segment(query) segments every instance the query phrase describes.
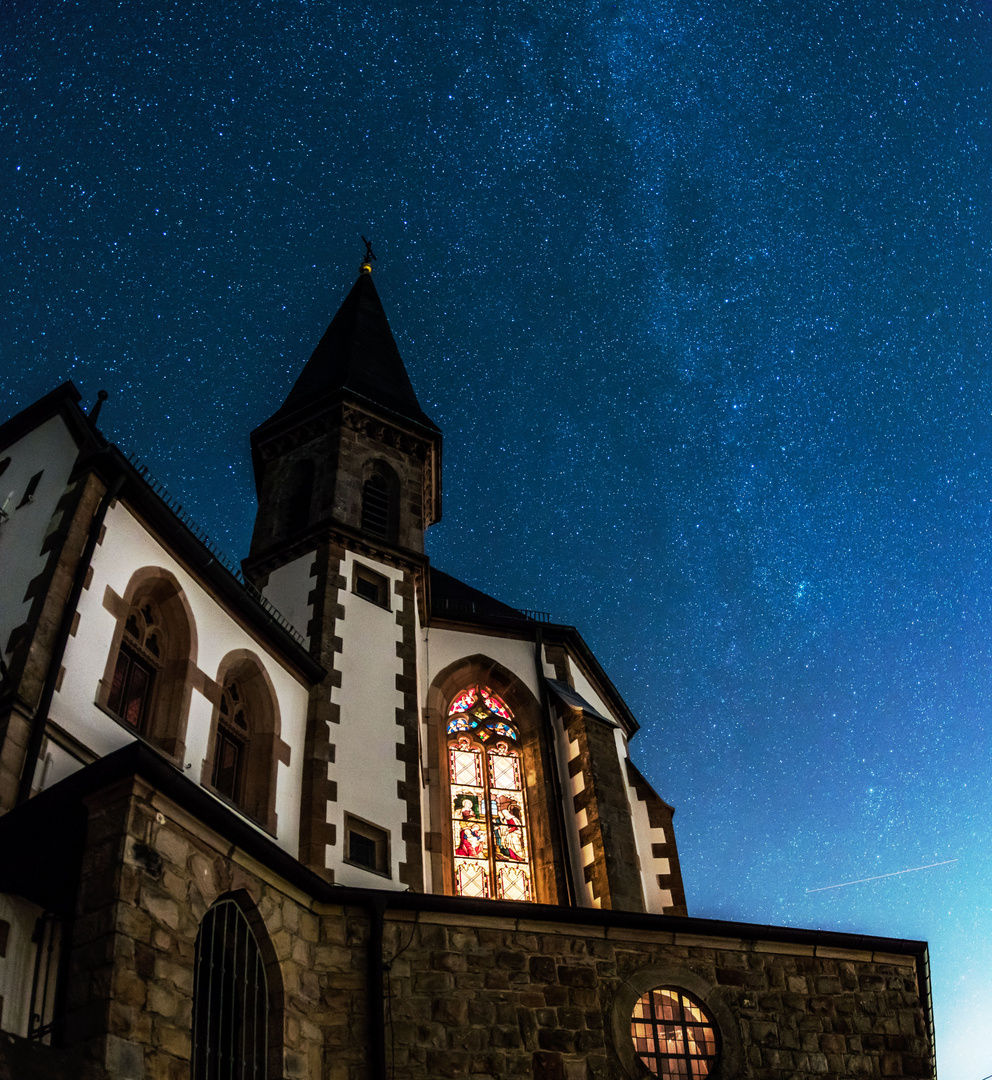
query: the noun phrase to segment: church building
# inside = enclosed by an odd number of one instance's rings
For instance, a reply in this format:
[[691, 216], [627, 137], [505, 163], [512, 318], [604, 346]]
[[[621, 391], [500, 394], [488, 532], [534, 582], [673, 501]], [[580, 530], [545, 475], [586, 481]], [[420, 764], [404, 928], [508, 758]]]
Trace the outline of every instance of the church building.
[[[259, 505], [249, 552], [240, 566], [228, 562], [143, 467], [99, 432], [100, 400], [86, 413], [75, 386], [66, 382], [0, 426], [0, 1080], [437, 1080], [607, 1080], [936, 1076], [927, 948], [920, 942], [696, 919], [687, 912], [670, 807], [637, 770], [627, 749], [639, 725], [577, 629], [539, 612], [517, 610], [432, 566], [424, 533], [442, 514], [442, 433], [420, 407], [366, 263], [279, 409], [249, 435]], [[473, 492], [451, 492], [455, 506], [468, 504]]]

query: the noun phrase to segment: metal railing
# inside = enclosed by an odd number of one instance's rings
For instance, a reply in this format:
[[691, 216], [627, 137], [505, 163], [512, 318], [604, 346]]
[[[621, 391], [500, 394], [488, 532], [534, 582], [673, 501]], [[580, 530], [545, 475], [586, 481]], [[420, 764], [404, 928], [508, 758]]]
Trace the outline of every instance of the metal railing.
[[306, 639], [244, 575], [240, 567], [222, 551], [179, 503], [168, 492], [162, 483], [156, 479], [145, 464], [135, 454], [128, 454], [127, 459], [139, 477], [152, 492], [178, 519], [186, 528], [208, 551], [216, 562], [233, 577], [247, 595], [300, 644], [306, 646]]
[[[449, 597], [432, 601], [433, 609], [439, 613], [485, 617], [513, 618], [504, 610], [500, 611], [493, 610], [484, 602], [480, 602], [470, 599], [454, 597]], [[551, 622], [549, 613], [530, 609], [511, 609], [515, 614], [526, 620], [547, 623]]]

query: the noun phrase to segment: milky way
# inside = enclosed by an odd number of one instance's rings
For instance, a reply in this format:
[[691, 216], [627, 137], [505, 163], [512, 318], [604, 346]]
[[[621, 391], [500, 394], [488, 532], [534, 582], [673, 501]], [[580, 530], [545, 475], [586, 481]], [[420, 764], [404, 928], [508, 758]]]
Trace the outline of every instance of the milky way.
[[[433, 563], [506, 601], [579, 626], [642, 723], [634, 757], [673, 806], [691, 914], [930, 939], [942, 1080], [977, 1080], [992, 1072], [992, 931], [988, 930], [991, 577], [990, 265], [989, 19], [982, 3], [635, 3], [399, 4], [192, 2], [155, 14], [146, 3], [12, 3], [0, 18], [5, 91], [0, 111], [0, 404], [8, 415], [69, 377], [91, 403], [102, 386], [111, 391], [100, 424], [127, 452], [136, 452], [228, 553], [244, 555], [255, 508], [246, 434], [278, 406], [355, 277], [364, 232], [377, 250], [376, 282], [423, 406], [445, 433], [444, 518], [429, 538]], [[842, 890], [806, 891], [877, 876]]]

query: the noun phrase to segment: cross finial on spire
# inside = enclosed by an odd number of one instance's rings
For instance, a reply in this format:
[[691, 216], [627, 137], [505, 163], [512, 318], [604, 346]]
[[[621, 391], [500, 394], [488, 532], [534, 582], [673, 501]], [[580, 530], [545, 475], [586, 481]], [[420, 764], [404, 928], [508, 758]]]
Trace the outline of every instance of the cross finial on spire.
[[366, 252], [360, 268], [361, 274], [372, 274], [372, 262], [377, 260], [373, 251], [369, 240], [362, 236], [360, 237], [365, 245]]

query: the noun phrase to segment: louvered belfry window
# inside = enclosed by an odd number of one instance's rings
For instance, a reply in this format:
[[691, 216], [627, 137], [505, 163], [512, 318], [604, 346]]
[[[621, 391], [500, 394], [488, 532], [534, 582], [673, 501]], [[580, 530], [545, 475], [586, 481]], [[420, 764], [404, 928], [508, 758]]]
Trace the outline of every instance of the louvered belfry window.
[[365, 482], [363, 489], [362, 516], [361, 526], [363, 531], [383, 539], [390, 539], [391, 519], [390, 492], [386, 481], [382, 476], [374, 475]]
[[265, 969], [256, 939], [246, 918], [234, 900], [222, 900], [207, 911], [200, 926], [196, 941], [193, 1006], [192, 1080], [265, 1080], [267, 1073], [268, 990]]

